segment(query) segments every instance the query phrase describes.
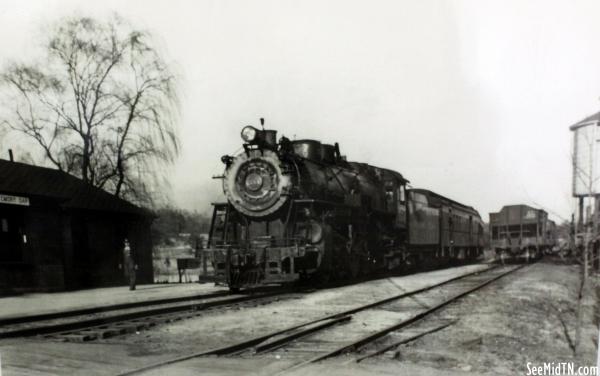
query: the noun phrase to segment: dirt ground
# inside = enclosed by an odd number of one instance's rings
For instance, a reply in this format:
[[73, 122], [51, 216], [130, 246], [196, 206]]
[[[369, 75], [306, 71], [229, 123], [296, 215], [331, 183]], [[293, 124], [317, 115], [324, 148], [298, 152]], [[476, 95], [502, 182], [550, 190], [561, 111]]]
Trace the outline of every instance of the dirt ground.
[[[573, 362], [576, 367], [595, 365], [598, 327], [593, 316], [599, 307], [592, 286], [586, 294], [584, 324], [579, 356], [575, 356], [572, 348], [575, 337], [575, 304], [578, 287], [578, 267], [548, 261], [544, 261], [520, 270], [453, 304], [440, 311], [436, 315], [417, 324], [425, 327], [433, 321], [446, 320], [458, 320], [454, 325], [388, 352], [382, 356], [357, 363], [355, 355], [344, 356], [301, 368], [285, 374], [296, 375], [348, 375], [352, 376], [375, 375], [526, 375], [528, 362], [531, 366], [540, 366], [546, 363]], [[150, 373], [156, 375], [166, 372], [170, 374], [192, 375], [202, 369], [206, 374], [225, 375], [272, 375], [288, 367], [283, 359], [264, 359], [254, 362], [236, 359], [205, 359], [195, 360]]]
[[600, 311], [593, 285], [598, 277], [593, 277], [586, 295], [584, 322], [580, 351], [576, 357], [572, 348], [575, 337], [576, 313], [574, 303], [578, 289], [578, 267], [544, 261], [521, 270], [483, 289], [438, 313], [437, 318], [458, 319], [457, 323], [436, 333], [428, 335], [377, 358], [367, 360], [360, 364], [346, 364], [339, 374], [340, 368], [325, 364], [314, 367], [309, 372], [316, 374], [327, 370], [331, 374], [359, 375], [368, 374], [453, 375], [457, 374], [522, 375], [527, 374], [527, 363], [536, 366], [547, 363], [573, 362], [575, 367], [595, 365], [597, 352], [596, 347], [598, 339], [598, 321], [593, 316]]
[[197, 318], [164, 325], [152, 330], [135, 335], [116, 337], [110, 340], [112, 344], [133, 345], [131, 355], [142, 356], [169, 353], [176, 355], [205, 351], [253, 338], [311, 320], [347, 310], [361, 305], [365, 302], [374, 301], [447, 280], [455, 276], [487, 268], [483, 265], [472, 265], [417, 274], [400, 277], [380, 279], [363, 283], [292, 295], [273, 303], [250, 308], [245, 308], [208, 312]]
[[[353, 356], [344, 356], [294, 371], [293, 375], [405, 375], [525, 375], [527, 370], [526, 364], [540, 365], [544, 362], [574, 361], [576, 365], [593, 365], [596, 358], [597, 325], [593, 323], [593, 312], [598, 310], [595, 294], [587, 293], [581, 354], [575, 357], [569, 343], [574, 340], [575, 309], [573, 304], [578, 286], [577, 268], [569, 265], [541, 262], [518, 271], [453, 304], [438, 312], [437, 318], [458, 320], [454, 325], [373, 359], [356, 364]], [[374, 300], [412, 290], [484, 267], [475, 265], [457, 268], [373, 281], [310, 293], [262, 306], [213, 313], [193, 319], [160, 326], [153, 330], [88, 344], [70, 344], [35, 339], [0, 341], [4, 375], [23, 374], [114, 374], [153, 363], [237, 342], [330, 313], [340, 312], [367, 300]], [[151, 374], [271, 375], [286, 367], [283, 359], [263, 358], [256, 361], [230, 358], [198, 358], [157, 370]]]

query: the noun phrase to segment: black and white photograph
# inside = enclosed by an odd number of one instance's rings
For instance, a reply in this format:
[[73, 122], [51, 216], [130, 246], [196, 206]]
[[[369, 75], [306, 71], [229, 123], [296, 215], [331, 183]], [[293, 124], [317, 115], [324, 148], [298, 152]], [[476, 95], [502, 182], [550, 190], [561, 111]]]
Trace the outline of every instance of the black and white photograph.
[[0, 376], [82, 375], [355, 376], [600, 375], [600, 0], [0, 0]]

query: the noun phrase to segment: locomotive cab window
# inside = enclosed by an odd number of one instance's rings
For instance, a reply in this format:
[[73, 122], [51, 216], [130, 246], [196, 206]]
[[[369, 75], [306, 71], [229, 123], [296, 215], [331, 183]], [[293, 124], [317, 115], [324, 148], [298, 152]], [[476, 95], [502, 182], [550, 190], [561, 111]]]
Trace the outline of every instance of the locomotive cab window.
[[394, 191], [392, 187], [388, 187], [390, 188], [386, 188], [385, 195], [386, 195], [386, 199], [388, 202], [392, 202], [394, 198]]
[[387, 182], [385, 188], [385, 198], [386, 210], [391, 211], [395, 210], [396, 204], [397, 196], [392, 182]]

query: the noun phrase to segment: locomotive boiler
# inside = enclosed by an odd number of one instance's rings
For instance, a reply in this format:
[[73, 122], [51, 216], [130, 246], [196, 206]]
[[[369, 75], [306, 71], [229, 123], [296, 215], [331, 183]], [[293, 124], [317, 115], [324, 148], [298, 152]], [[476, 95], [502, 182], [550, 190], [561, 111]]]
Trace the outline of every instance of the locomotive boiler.
[[[408, 181], [398, 172], [361, 163], [348, 161], [341, 155], [338, 143], [328, 144], [309, 139], [291, 140], [283, 136], [277, 142], [276, 131], [247, 126], [242, 129], [243, 152], [234, 156], [226, 155], [221, 157], [226, 169], [221, 177], [227, 202], [215, 204], [209, 237], [209, 250], [216, 279], [226, 283], [234, 290], [253, 285], [290, 282], [307, 279], [352, 278], [372, 271], [419, 264], [429, 258], [447, 258], [459, 254], [460, 249], [453, 244], [452, 235], [443, 235], [440, 223], [444, 211], [464, 212], [467, 207], [430, 192], [435, 197], [427, 210], [435, 212], [436, 223], [430, 219], [424, 223], [422, 212], [427, 209], [419, 203], [410, 206], [406, 186]], [[475, 236], [478, 214], [469, 207], [470, 224], [468, 249], [477, 248]], [[428, 230], [441, 233], [434, 241], [411, 245], [411, 235], [418, 243], [423, 232]], [[409, 207], [413, 213], [412, 220], [416, 229], [421, 226], [421, 233], [410, 232]], [[423, 193], [415, 192], [410, 196], [423, 197]], [[477, 252], [463, 254], [475, 257]]]

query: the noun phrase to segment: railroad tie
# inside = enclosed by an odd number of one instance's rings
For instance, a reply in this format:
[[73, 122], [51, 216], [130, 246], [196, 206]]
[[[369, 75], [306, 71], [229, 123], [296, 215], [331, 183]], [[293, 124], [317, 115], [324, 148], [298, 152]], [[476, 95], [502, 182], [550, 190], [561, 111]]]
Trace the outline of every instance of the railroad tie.
[[72, 333], [74, 334], [70, 334], [62, 335], [61, 338], [63, 341], [70, 342], [84, 342], [92, 340], [98, 337], [89, 334], [79, 333]]
[[106, 339], [104, 338], [109, 338], [117, 336], [121, 334], [121, 331], [113, 328], [106, 328], [108, 329], [104, 329], [101, 333], [101, 338]]
[[123, 322], [125, 323], [118, 323], [114, 325], [115, 329], [119, 330], [120, 334], [136, 333], [137, 329], [137, 328], [135, 324], [127, 322]]

